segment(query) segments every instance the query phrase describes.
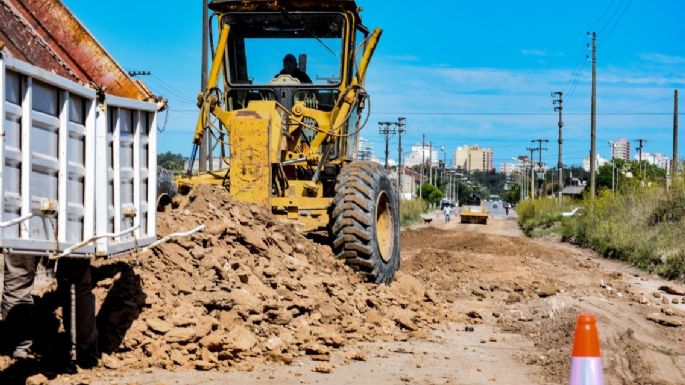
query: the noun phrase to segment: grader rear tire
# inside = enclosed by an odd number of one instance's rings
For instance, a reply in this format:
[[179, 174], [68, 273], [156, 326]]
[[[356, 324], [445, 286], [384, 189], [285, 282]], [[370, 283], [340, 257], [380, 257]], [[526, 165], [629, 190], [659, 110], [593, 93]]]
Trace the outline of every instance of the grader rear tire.
[[354, 162], [344, 167], [337, 180], [335, 197], [331, 216], [332, 224], [333, 247], [338, 258], [343, 259], [366, 277], [370, 282], [388, 284], [392, 282], [395, 273], [400, 267], [400, 235], [398, 198], [396, 189], [382, 166], [371, 162]]

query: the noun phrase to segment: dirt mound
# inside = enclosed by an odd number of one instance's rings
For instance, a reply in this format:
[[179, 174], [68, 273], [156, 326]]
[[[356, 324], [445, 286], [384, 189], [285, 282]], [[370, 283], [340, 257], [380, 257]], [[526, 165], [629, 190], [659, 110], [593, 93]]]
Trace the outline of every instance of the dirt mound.
[[402, 266], [403, 271], [412, 273], [425, 286], [434, 289], [450, 302], [460, 299], [493, 299], [503, 304], [517, 303], [527, 298], [541, 298], [556, 295], [558, 283], [529, 267], [530, 261], [539, 258], [545, 258], [550, 254], [544, 247], [525, 238], [469, 232], [454, 232], [428, 227], [402, 232], [402, 243], [406, 256]]
[[446, 305], [409, 275], [398, 273], [392, 286], [378, 286], [362, 282], [361, 277], [334, 257], [328, 247], [316, 244], [295, 232], [292, 228], [277, 221], [266, 208], [234, 202], [222, 188], [202, 187], [193, 192], [186, 202], [176, 209], [158, 215], [158, 232], [160, 236], [206, 223], [206, 229], [190, 238], [169, 242], [147, 253], [132, 257], [133, 269], [121, 262], [100, 266], [98, 272], [111, 278], [100, 280], [95, 293], [102, 305], [99, 318], [102, 347], [106, 353], [101, 363], [108, 368], [126, 367], [131, 368], [159, 367], [168, 368], [191, 367], [200, 369], [251, 368], [254, 363], [266, 361], [289, 363], [297, 356], [309, 355], [316, 360], [328, 361], [331, 350], [360, 341], [383, 339], [405, 340], [415, 332], [448, 319]]

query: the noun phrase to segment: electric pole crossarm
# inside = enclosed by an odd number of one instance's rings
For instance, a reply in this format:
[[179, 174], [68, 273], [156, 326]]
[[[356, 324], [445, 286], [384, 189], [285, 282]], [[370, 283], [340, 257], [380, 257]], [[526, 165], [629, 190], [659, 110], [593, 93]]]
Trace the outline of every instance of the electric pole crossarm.
[[400, 201], [402, 194], [402, 178], [404, 171], [403, 166], [402, 151], [403, 153], [402, 144], [402, 135], [406, 130], [406, 118], [402, 117], [399, 117], [397, 122], [394, 123], [398, 136], [398, 171], [397, 169], [398, 177], [398, 190], [400, 197]]
[[[533, 149], [538, 152], [538, 167], [541, 171], [543, 169], [542, 154], [543, 151], [547, 151], [549, 149], [541, 147], [543, 143], [547, 143], [550, 141], [546, 139], [535, 139], [530, 141], [533, 143], [537, 143], [539, 147]], [[537, 185], [536, 178], [531, 181], [532, 186], [531, 190], [535, 189]], [[535, 167], [532, 167], [533, 170], [531, 174], [534, 175]], [[531, 151], [531, 163], [532, 161], [532, 153]], [[543, 191], [544, 189], [544, 181], [543, 183]]]
[[395, 129], [391, 127], [393, 126], [394, 122], [379, 122], [379, 134], [384, 135], [385, 141], [385, 169], [388, 170], [389, 168], [388, 158], [389, 156], [389, 140], [391, 134], [395, 134]]
[[535, 184], [534, 180], [534, 173], [535, 169], [533, 160], [534, 158], [534, 152], [538, 150], [537, 149], [533, 147], [528, 147], [526, 150], [530, 152], [530, 156], [529, 160], [531, 165], [531, 170], [530, 191], [530, 197], [531, 199], [535, 199], [535, 192], [534, 188]]

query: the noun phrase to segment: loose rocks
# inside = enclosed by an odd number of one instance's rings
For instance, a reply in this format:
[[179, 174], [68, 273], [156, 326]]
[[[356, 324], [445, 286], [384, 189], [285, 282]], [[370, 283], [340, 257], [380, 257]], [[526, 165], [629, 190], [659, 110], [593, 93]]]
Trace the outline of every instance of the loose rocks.
[[[105, 311], [100, 333], [110, 357], [127, 363], [130, 368], [162, 367], [209, 369], [252, 368], [253, 364], [268, 361], [288, 364], [296, 357], [307, 355], [317, 360], [329, 360], [331, 349], [338, 349], [357, 341], [405, 339], [418, 330], [428, 328], [451, 318], [444, 302], [409, 275], [398, 273], [392, 286], [379, 286], [367, 283], [333, 256], [329, 247], [313, 243], [273, 217], [268, 208], [234, 202], [223, 188], [203, 186], [196, 189], [177, 209], [157, 214], [159, 236], [205, 224], [205, 231], [161, 245], [150, 252], [131, 257], [136, 263], [108, 262], [95, 269], [111, 273], [95, 289], [96, 296]], [[350, 359], [363, 359], [361, 354]]]

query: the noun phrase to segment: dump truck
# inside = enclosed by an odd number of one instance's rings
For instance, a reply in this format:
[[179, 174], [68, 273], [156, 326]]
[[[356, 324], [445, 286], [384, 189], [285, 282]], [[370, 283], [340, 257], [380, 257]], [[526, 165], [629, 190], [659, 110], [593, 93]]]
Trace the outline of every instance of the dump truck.
[[[375, 283], [390, 283], [399, 265], [399, 209], [398, 194], [386, 171], [380, 164], [356, 160], [360, 132], [369, 118], [370, 98], [365, 88], [367, 70], [382, 33], [381, 29], [370, 30], [362, 24], [359, 6], [352, 0], [318, 1], [274, 0], [215, 0], [209, 4], [219, 32], [210, 34], [213, 59], [206, 88], [198, 96], [199, 116], [194, 134], [188, 176], [176, 180], [181, 193], [201, 184], [225, 185], [234, 200], [269, 206], [276, 217], [303, 232], [328, 231], [335, 254]], [[209, 134], [218, 145], [225, 168], [219, 171], [191, 174], [204, 136]]]
[[464, 224], [481, 224], [486, 225], [488, 218], [488, 212], [487, 208], [480, 198], [474, 195], [466, 199], [461, 209], [460, 214], [460, 222]]

